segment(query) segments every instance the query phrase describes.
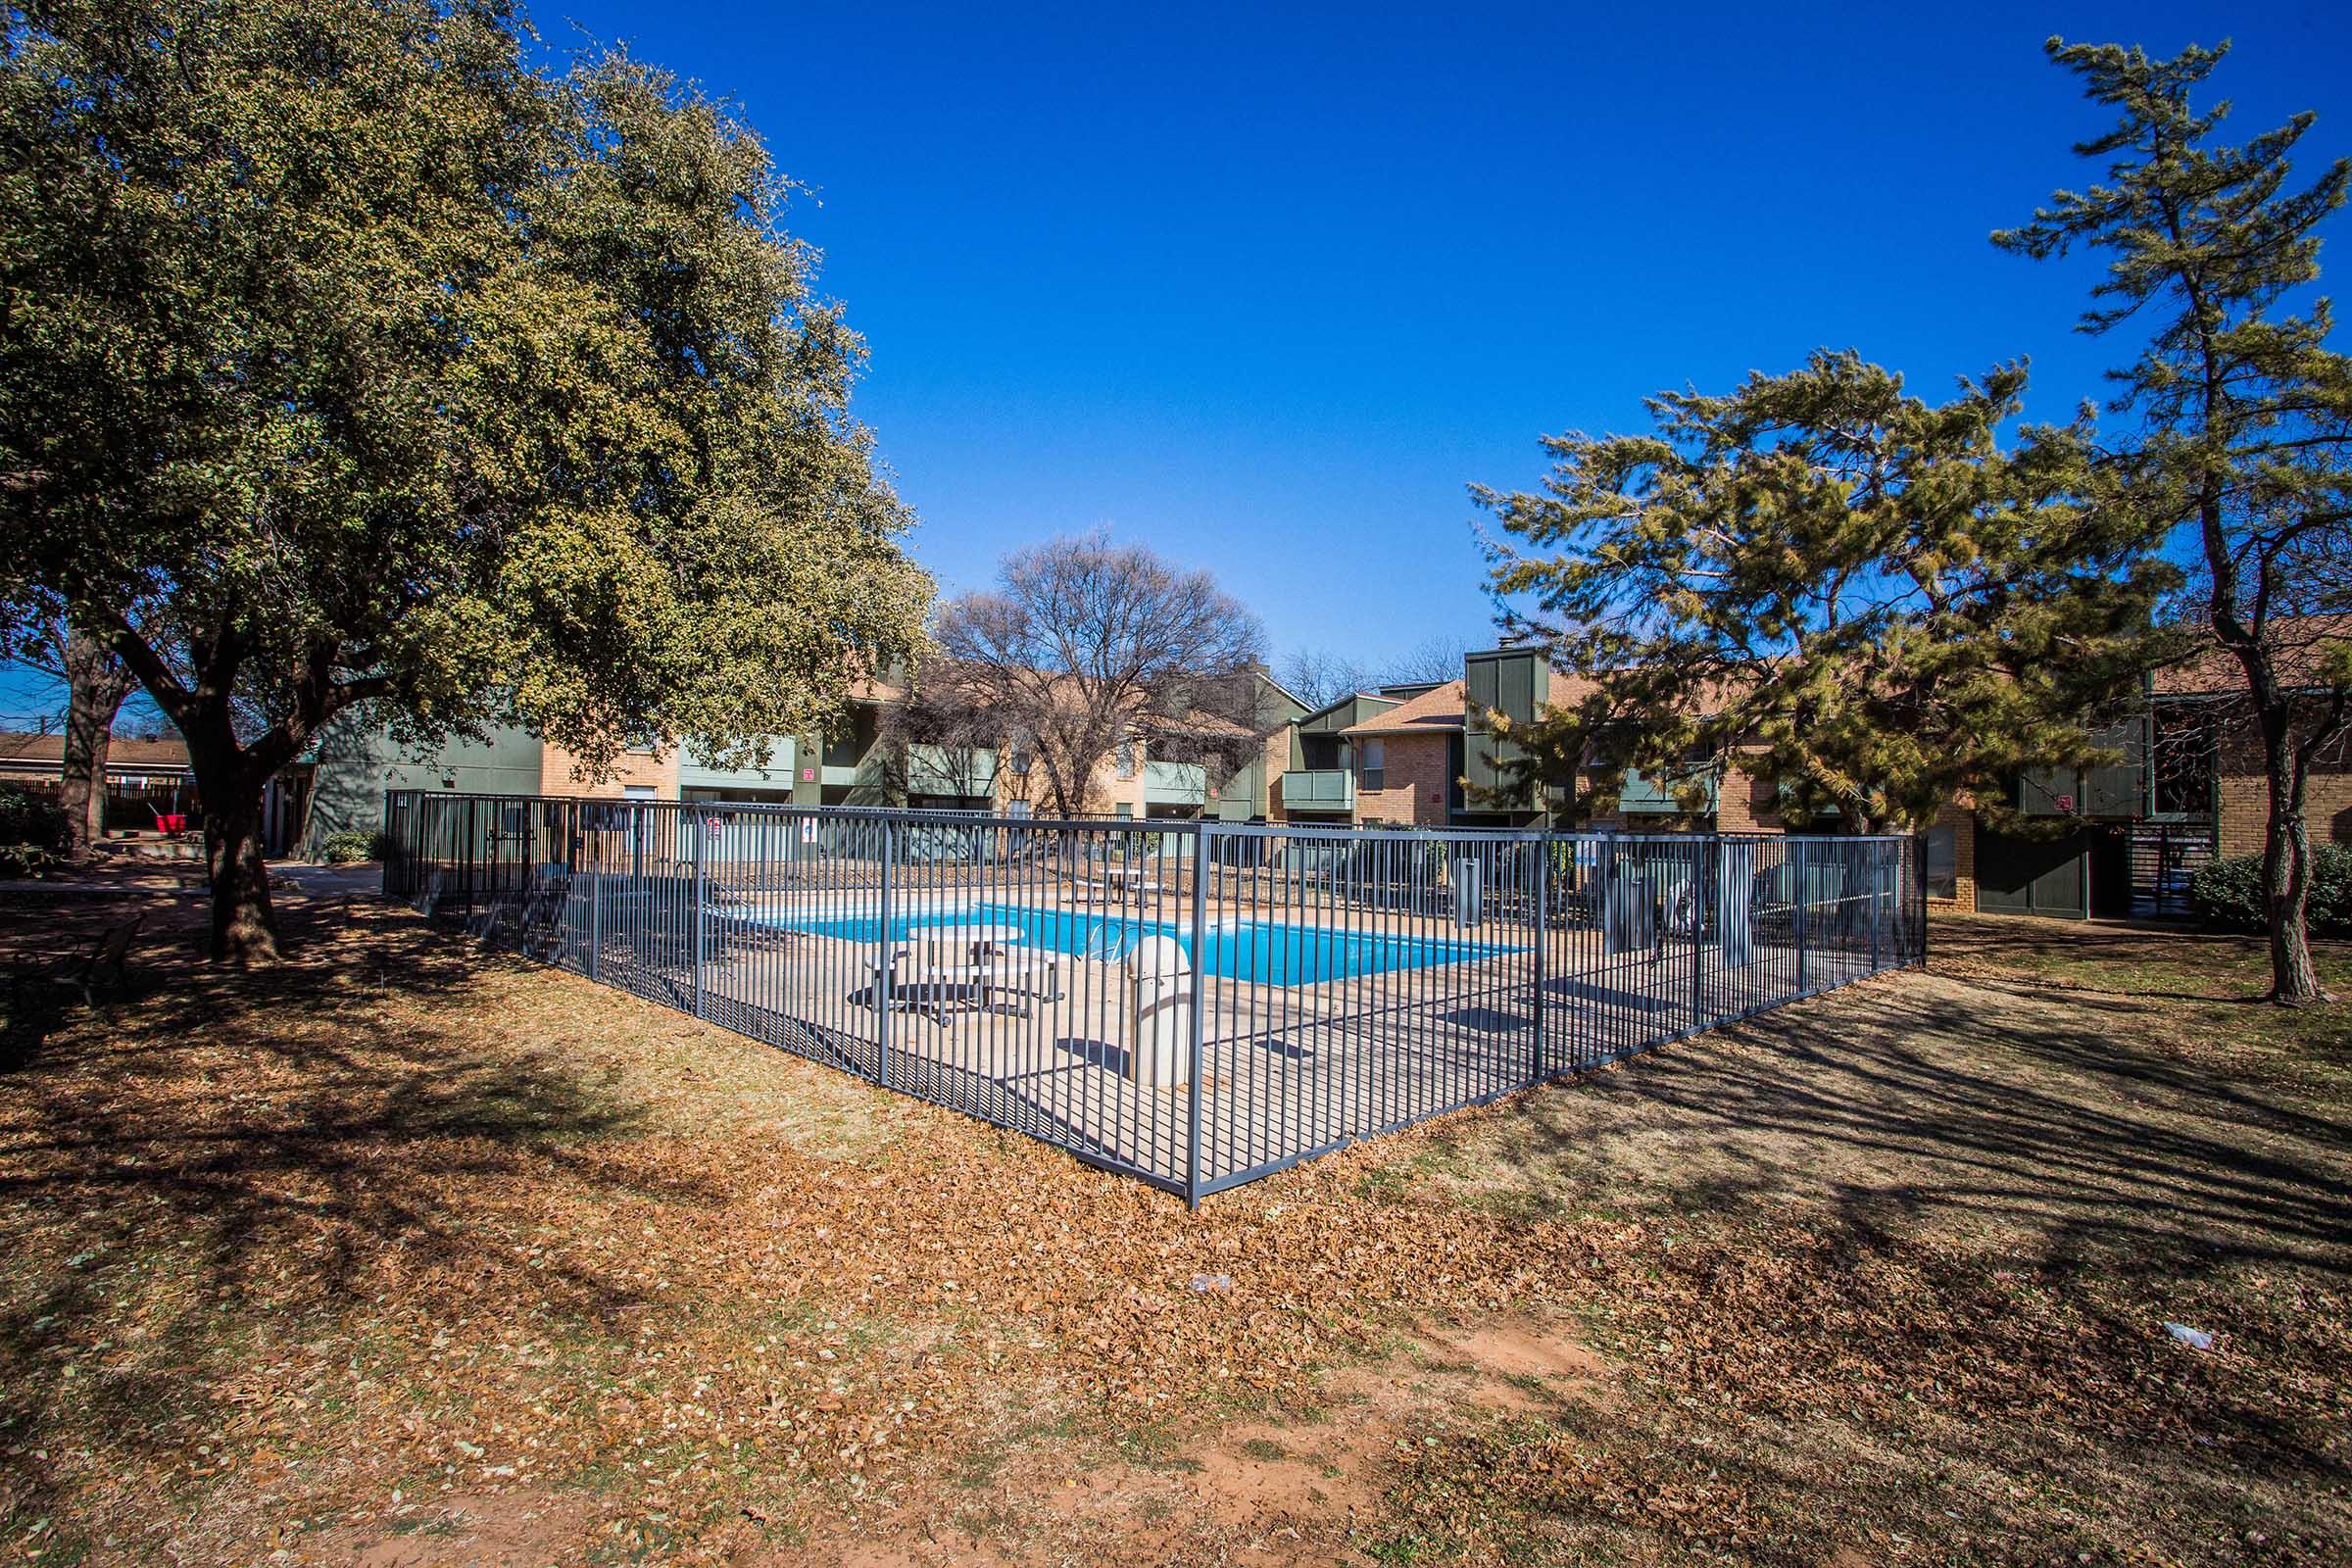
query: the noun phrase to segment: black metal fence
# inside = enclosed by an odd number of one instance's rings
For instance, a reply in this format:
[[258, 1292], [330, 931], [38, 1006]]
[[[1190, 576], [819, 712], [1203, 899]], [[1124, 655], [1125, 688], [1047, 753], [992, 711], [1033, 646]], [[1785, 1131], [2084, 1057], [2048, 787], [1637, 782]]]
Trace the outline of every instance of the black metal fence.
[[1336, 1148], [1925, 958], [1924, 857], [1913, 839], [1339, 829], [1184, 821], [1062, 821], [929, 811], [401, 793], [387, 797], [385, 891], [508, 948], [1004, 1127], [1197, 1200]]

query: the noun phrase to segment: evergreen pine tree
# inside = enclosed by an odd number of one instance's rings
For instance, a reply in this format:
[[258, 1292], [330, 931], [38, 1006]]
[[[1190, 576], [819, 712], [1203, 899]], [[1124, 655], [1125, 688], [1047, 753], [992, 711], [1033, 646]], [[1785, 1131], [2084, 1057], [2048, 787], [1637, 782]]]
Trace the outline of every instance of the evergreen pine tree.
[[2136, 359], [2111, 373], [2122, 387], [2113, 407], [2137, 416], [2132, 444], [2101, 459], [2119, 506], [2135, 515], [2146, 538], [2195, 562], [2202, 621], [2244, 678], [2240, 712], [2262, 756], [2267, 787], [2264, 873], [2277, 1002], [2298, 1004], [2321, 999], [2304, 924], [2314, 858], [2305, 813], [2310, 769], [2343, 746], [2352, 684], [2352, 636], [2309, 615], [2344, 607], [2338, 564], [2352, 557], [2352, 362], [2328, 347], [2332, 318], [2325, 298], [2296, 315], [2288, 301], [2319, 276], [2320, 223], [2344, 204], [2352, 166], [2339, 159], [2304, 189], [2290, 189], [2290, 154], [2314, 122], [2309, 112], [2237, 147], [2214, 143], [2229, 104], [2197, 111], [2190, 98], [2228, 51], [2193, 47], [2167, 61], [2117, 45], [2070, 45], [2052, 37], [2050, 58], [2082, 78], [2087, 97], [2121, 114], [2113, 128], [2074, 150], [2105, 165], [2104, 183], [2057, 193], [2029, 225], [1992, 236], [1999, 247], [2039, 259], [2082, 245], [2107, 254], [2108, 268], [2081, 326], [2099, 336], [2136, 327], [2148, 334]]

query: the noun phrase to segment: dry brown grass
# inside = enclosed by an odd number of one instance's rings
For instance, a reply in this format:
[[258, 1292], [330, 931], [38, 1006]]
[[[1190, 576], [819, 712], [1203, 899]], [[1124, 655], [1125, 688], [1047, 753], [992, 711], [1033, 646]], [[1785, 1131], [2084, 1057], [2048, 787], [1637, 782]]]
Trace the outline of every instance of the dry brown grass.
[[[2003, 926], [1937, 928], [1946, 972], [1882, 981], [1215, 1199], [1200, 1212], [1050, 1152], [570, 978], [493, 958], [392, 910], [293, 902], [301, 960], [264, 977], [213, 975], [185, 956], [189, 905], [126, 1000], [11, 1016], [0, 1084], [0, 1547], [34, 1561], [1267, 1562], [1889, 1557], [2335, 1561], [2346, 1544], [2345, 1048], [2340, 1019], [2280, 1024], [2226, 999], [2243, 951], [2144, 938], [2052, 973]], [[21, 902], [0, 912], [0, 946], [57, 946], [99, 911]], [[2164, 1339], [2165, 1317], [2221, 1332], [2202, 1355]], [[1231, 1293], [1192, 1291], [1195, 1273], [1230, 1275]]]

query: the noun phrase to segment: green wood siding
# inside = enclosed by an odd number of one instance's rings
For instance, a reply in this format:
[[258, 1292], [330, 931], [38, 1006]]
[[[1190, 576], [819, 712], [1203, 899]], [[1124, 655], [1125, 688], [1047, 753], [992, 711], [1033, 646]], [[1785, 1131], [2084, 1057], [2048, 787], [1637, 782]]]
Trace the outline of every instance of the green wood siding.
[[1984, 911], [2083, 918], [2090, 912], [2086, 835], [2077, 831], [2050, 840], [1995, 834], [1979, 824], [1975, 847], [1976, 906]]
[[1202, 764], [1193, 763], [1154, 761], [1147, 760], [1144, 765], [1144, 797], [1147, 804], [1200, 806], [1207, 801], [1206, 770]]
[[372, 832], [381, 827], [384, 795], [390, 790], [533, 795], [539, 793], [543, 743], [519, 727], [496, 729], [485, 742], [459, 741], [421, 758], [401, 746], [362, 711], [347, 711], [330, 722], [314, 749], [313, 791], [300, 853], [315, 854], [327, 835], [348, 830]]
[[1532, 650], [1506, 649], [1467, 656], [1464, 675], [1467, 707], [1464, 773], [1472, 802], [1480, 803], [1480, 792], [1502, 788], [1505, 765], [1524, 754], [1516, 744], [1496, 740], [1483, 725], [1483, 710], [1494, 710], [1517, 720], [1532, 720], [1549, 701], [1549, 666], [1541, 653]]

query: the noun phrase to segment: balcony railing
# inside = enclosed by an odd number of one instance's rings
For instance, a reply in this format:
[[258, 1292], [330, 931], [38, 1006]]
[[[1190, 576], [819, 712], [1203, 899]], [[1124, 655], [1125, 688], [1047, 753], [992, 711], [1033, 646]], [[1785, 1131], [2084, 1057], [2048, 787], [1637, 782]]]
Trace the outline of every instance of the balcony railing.
[[1718, 780], [1711, 771], [1704, 775], [1681, 778], [1655, 777], [1630, 767], [1625, 773], [1619, 798], [1619, 808], [1626, 815], [1696, 813], [1713, 813], [1718, 808]]
[[1355, 773], [1348, 769], [1287, 770], [1282, 776], [1283, 805], [1286, 812], [1346, 812], [1353, 810], [1356, 801]]
[[1145, 799], [1148, 804], [1200, 806], [1207, 801], [1206, 770], [1203, 764], [1154, 761], [1147, 760], [1144, 769]]

